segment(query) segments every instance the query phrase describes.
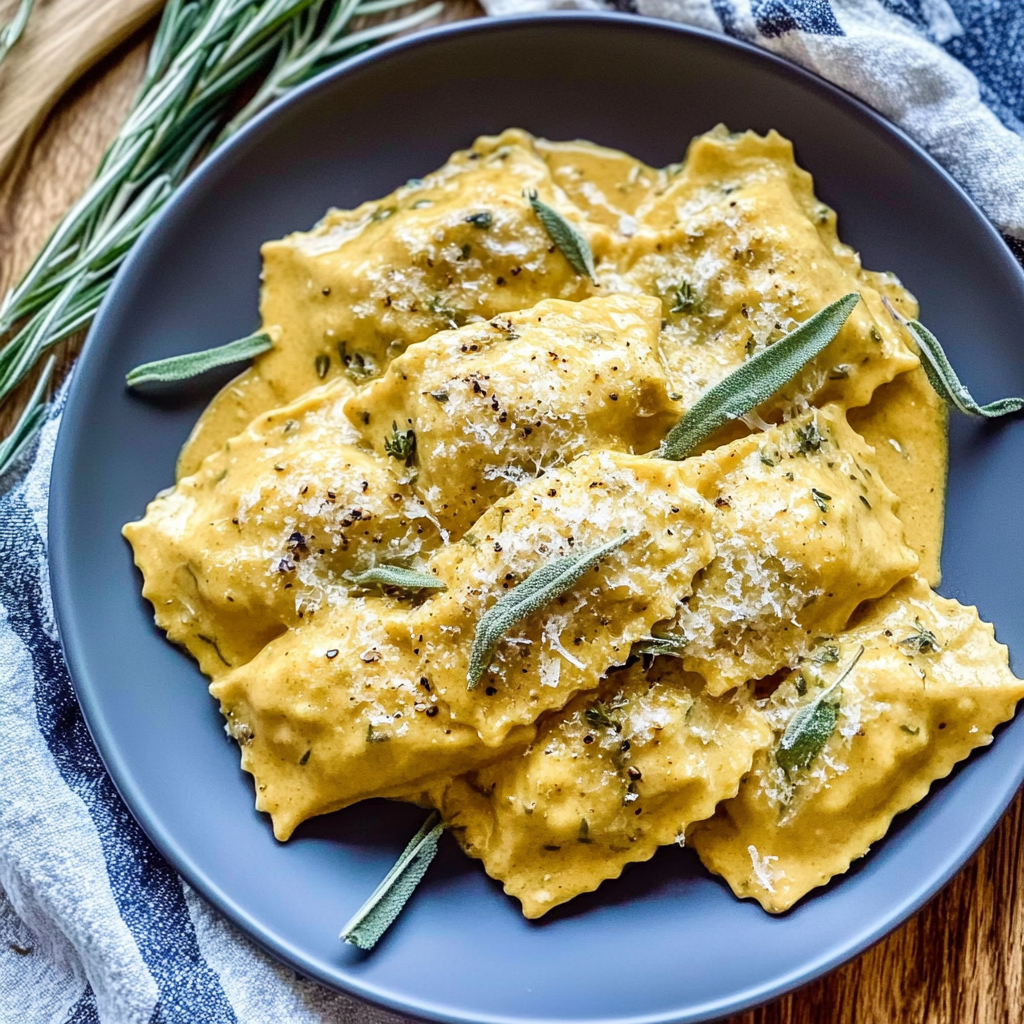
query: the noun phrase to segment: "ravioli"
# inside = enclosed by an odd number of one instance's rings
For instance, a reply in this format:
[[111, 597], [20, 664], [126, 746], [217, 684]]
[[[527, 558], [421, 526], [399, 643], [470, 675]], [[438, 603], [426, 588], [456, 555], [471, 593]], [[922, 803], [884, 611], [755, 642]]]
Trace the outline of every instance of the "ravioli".
[[995, 641], [993, 627], [980, 621], [975, 610], [934, 594], [921, 578], [910, 578], [866, 610], [852, 628], [835, 636], [829, 659], [808, 660], [767, 701], [766, 714], [778, 741], [795, 715], [863, 649], [863, 654], [841, 687], [838, 724], [819, 755], [806, 767], [787, 774], [777, 763], [775, 749], [760, 752], [737, 797], [722, 804], [713, 819], [693, 827], [687, 838], [710, 870], [723, 876], [737, 896], [754, 898], [771, 913], [784, 911], [817, 886], [842, 873], [887, 832], [895, 815], [922, 800], [935, 780], [943, 778], [975, 748], [991, 743], [993, 728], [1011, 717], [1024, 691], [1024, 683], [1010, 672], [1006, 648]]
[[473, 728], [456, 722], [421, 672], [421, 652], [406, 609], [378, 599], [348, 599], [268, 644], [252, 661], [217, 679], [210, 688], [226, 715], [228, 732], [240, 743], [243, 769], [255, 776], [257, 809], [271, 814], [276, 838], [286, 840], [301, 821], [372, 797], [405, 795], [435, 774], [455, 775], [500, 756], [506, 748], [527, 743], [535, 731], [530, 724], [508, 731], [502, 745], [486, 746]]
[[575, 303], [548, 299], [529, 309], [433, 336], [416, 344], [391, 363], [385, 375], [352, 397], [345, 411], [367, 446], [383, 457], [394, 430], [413, 431], [415, 486], [443, 527], [457, 538], [496, 501], [520, 484], [593, 448], [642, 453], [654, 450], [682, 414], [656, 355], [661, 306], [651, 297], [612, 296]]
[[875, 389], [919, 363], [907, 331], [886, 312], [870, 277], [862, 273], [857, 254], [837, 240], [835, 214], [815, 199], [810, 176], [795, 165], [791, 144], [773, 131], [763, 138], [752, 132], [731, 135], [723, 129], [696, 138], [673, 181], [640, 212], [640, 229], [618, 261], [624, 285], [661, 297], [666, 320], [660, 344], [674, 388], [689, 408], [701, 392], [827, 304], [853, 291], [863, 298], [833, 342], [758, 412], [773, 420], [781, 408], [838, 401], [847, 406], [866, 405]]
[[[674, 463], [611, 452], [595, 452], [520, 488], [486, 513], [463, 540], [446, 546], [431, 559], [430, 568], [449, 588], [426, 601], [416, 612], [417, 632], [437, 641], [427, 644], [423, 671], [456, 720], [473, 726], [488, 745], [500, 742], [513, 727], [534, 722], [541, 713], [564, 706], [577, 691], [593, 688], [607, 669], [627, 662], [633, 643], [648, 636], [655, 624], [672, 616], [679, 598], [688, 593], [694, 576], [713, 556], [710, 506], [684, 483]], [[481, 616], [504, 594], [541, 566], [570, 554], [584, 552], [625, 535], [625, 542], [585, 575], [573, 588], [510, 630], [496, 650], [485, 677], [475, 689], [467, 689], [471, 643]]]
[[315, 615], [320, 607], [346, 594], [350, 585], [343, 576], [385, 562], [424, 560], [440, 540], [439, 530], [423, 503], [408, 486], [399, 483], [386, 464], [349, 443], [356, 438], [340, 408], [350, 392], [345, 382], [338, 382], [256, 419], [248, 429], [204, 461], [199, 471], [150, 503], [145, 518], [124, 528], [144, 578], [143, 595], [153, 603], [157, 624], [196, 658], [205, 673], [215, 676], [250, 659], [284, 629]]
[[893, 512], [894, 496], [872, 467], [874, 451], [849, 427], [840, 408], [828, 406], [681, 463], [686, 480], [717, 508], [714, 523], [716, 558], [702, 571], [691, 597], [683, 600], [676, 627], [687, 640], [682, 659], [686, 669], [702, 674], [712, 695], [793, 665], [818, 634], [840, 630], [860, 602], [885, 594], [894, 584], [917, 568], [918, 556], [904, 541], [904, 528]]
[[682, 671], [675, 659], [659, 658], [647, 673], [640, 663], [610, 674], [599, 691], [575, 698], [564, 711], [542, 718], [535, 740], [527, 750], [443, 785], [431, 797], [467, 854], [481, 859], [488, 874], [504, 883], [506, 893], [520, 899], [525, 917], [534, 918], [620, 874], [627, 863], [648, 860], [660, 845], [683, 842], [686, 827], [711, 815], [719, 801], [735, 795], [756, 751], [770, 744], [772, 733], [745, 688], [728, 698], [710, 698], [699, 677]]

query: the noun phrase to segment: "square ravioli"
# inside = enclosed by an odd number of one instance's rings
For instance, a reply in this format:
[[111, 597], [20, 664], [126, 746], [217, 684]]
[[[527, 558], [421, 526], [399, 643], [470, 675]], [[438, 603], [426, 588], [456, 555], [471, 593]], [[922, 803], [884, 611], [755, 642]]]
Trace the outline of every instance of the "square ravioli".
[[683, 841], [687, 826], [712, 814], [718, 801], [734, 796], [757, 751], [770, 743], [771, 731], [745, 688], [726, 698], [709, 697], [700, 678], [682, 670], [675, 659], [659, 658], [648, 672], [639, 662], [609, 675], [599, 691], [578, 696], [562, 711], [550, 713], [540, 722], [536, 738], [526, 750], [434, 788], [428, 794], [467, 853], [482, 860], [488, 874], [504, 883], [505, 892], [521, 900], [524, 915], [532, 919], [620, 874], [626, 864], [649, 859], [659, 846]]
[[501, 744], [485, 746], [474, 728], [455, 722], [422, 673], [421, 646], [407, 610], [376, 598], [350, 599], [270, 642], [252, 661], [216, 679], [209, 689], [221, 704], [229, 733], [240, 743], [242, 768], [254, 776], [257, 809], [271, 814], [276, 838], [286, 840], [303, 820], [373, 797], [402, 797], [438, 774], [449, 776], [483, 764], [530, 740], [535, 730], [531, 724], [510, 730]]
[[[857, 253], [837, 240], [835, 214], [814, 197], [811, 177], [794, 163], [792, 145], [773, 131], [763, 137], [751, 132], [730, 134], [723, 128], [695, 138], [681, 167], [668, 186], [647, 202], [638, 215], [639, 231], [623, 247], [618, 259], [619, 288], [633, 288], [662, 297], [665, 323], [660, 344], [673, 385], [689, 408], [703, 391], [824, 306], [850, 292], [860, 292], [862, 300], [832, 343], [759, 411], [764, 416], [811, 401], [819, 405], [838, 400], [845, 406], [865, 405], [876, 388], [917, 365], [916, 349], [906, 329], [885, 310], [874, 277], [862, 271]], [[917, 311], [913, 298], [906, 295], [911, 316]]]
[[270, 639], [348, 593], [344, 573], [361, 571], [381, 561], [423, 561], [440, 542], [440, 531], [419, 497], [396, 479], [384, 462], [350, 444], [355, 438], [340, 408], [351, 391], [344, 381], [320, 388], [291, 405], [259, 416], [246, 431], [204, 461], [197, 472], [151, 502], [143, 519], [123, 527], [144, 578], [143, 594], [153, 605], [157, 624], [196, 658], [205, 673], [213, 677], [252, 658]]
[[[993, 627], [979, 620], [976, 610], [935, 595], [923, 580], [912, 576], [884, 598], [868, 606], [851, 628], [823, 642], [817, 655], [804, 662], [766, 702], [765, 714], [775, 733], [774, 746], [759, 753], [736, 798], [722, 804], [713, 819], [694, 826], [686, 837], [709, 869], [725, 878], [737, 896], [754, 898], [771, 913], [784, 911], [813, 889], [846, 870], [887, 832], [895, 815], [923, 799], [933, 782], [944, 777], [976, 748], [991, 743], [993, 728], [1013, 716], [1017, 702], [1024, 696], [1024, 683], [1010, 672], [1006, 648], [995, 641]], [[817, 701], [817, 740], [799, 748], [788, 742], [789, 757], [780, 757], [780, 745], [795, 717]], [[840, 686], [829, 694], [828, 688], [851, 663], [853, 667]]]
[[680, 463], [684, 478], [716, 508], [713, 530], [717, 555], [695, 581], [692, 597], [684, 598], [675, 627], [685, 639], [684, 667], [704, 676], [713, 695], [793, 665], [819, 633], [840, 630], [861, 601], [881, 596], [918, 566], [918, 556], [905, 542], [903, 525], [894, 514], [894, 496], [872, 467], [874, 453], [848, 425], [841, 409], [832, 405]]
[[[627, 662], [633, 643], [648, 636], [656, 623], [671, 617], [699, 569], [712, 559], [711, 507], [684, 483], [676, 463], [611, 452], [594, 452], [523, 486], [486, 513], [461, 541], [447, 545], [430, 560], [429, 567], [447, 586], [447, 591], [428, 598], [416, 611], [417, 632], [426, 638], [423, 672], [457, 721], [472, 725], [488, 743], [499, 743], [512, 727], [534, 722], [543, 712], [564, 706], [577, 691], [591, 689], [609, 668]], [[472, 642], [482, 615], [499, 599], [538, 569], [560, 558], [586, 552], [617, 538], [625, 540], [565, 592], [509, 630], [498, 644], [479, 686], [468, 687]]]
[[531, 308], [441, 334], [414, 345], [390, 364], [386, 374], [350, 399], [345, 411], [366, 444], [384, 458], [393, 450], [393, 435], [412, 436], [415, 449], [405, 466], [399, 459], [398, 470], [414, 477], [416, 487], [444, 528], [457, 538], [497, 500], [508, 495], [517, 485], [594, 448], [641, 453], [654, 450], [681, 415], [657, 355], [660, 304], [650, 297], [613, 296], [574, 303], [548, 299]]

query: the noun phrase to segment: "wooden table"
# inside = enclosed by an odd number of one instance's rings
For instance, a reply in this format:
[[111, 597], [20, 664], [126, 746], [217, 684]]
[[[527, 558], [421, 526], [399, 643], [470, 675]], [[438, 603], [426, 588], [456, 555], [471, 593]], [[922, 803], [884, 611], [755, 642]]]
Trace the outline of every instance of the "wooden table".
[[[850, 964], [802, 990], [732, 1020], [729, 1024], [1015, 1024], [1024, 1021], [1024, 860], [1022, 853], [1024, 818], [1019, 794], [993, 835], [963, 871], [931, 903], [895, 933]], [[64, 210], [84, 190], [105, 147], [117, 129], [141, 76], [153, 26], [147, 25], [77, 83], [56, 106], [19, 167], [0, 187], [0, 286], [5, 290], [23, 269]], [[452, 0], [444, 21], [479, 14], [475, 0]], [[64, 348], [60, 372], [66, 371], [80, 345], [80, 338]], [[16, 415], [13, 407], [0, 412], [0, 437], [10, 429]], [[31, 380], [20, 392], [26, 396]]]

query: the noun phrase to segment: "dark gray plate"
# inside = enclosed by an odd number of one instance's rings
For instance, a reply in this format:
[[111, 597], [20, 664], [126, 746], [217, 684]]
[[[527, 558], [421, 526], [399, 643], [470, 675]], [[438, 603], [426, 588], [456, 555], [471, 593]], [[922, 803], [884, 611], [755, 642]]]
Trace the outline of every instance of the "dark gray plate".
[[[338, 942], [338, 929], [372, 889], [423, 815], [409, 807], [372, 803], [308, 823], [287, 846], [275, 843], [267, 820], [253, 811], [253, 790], [194, 664], [155, 629], [119, 528], [172, 480], [175, 455], [215, 385], [208, 381], [160, 404], [125, 393], [123, 374], [142, 361], [243, 336], [256, 322], [260, 241], [312, 225], [329, 205], [353, 206], [439, 165], [476, 136], [516, 125], [553, 139], [580, 137], [627, 150], [658, 166], [682, 157], [689, 138], [722, 120], [732, 128], [778, 129], [793, 140], [823, 199], [839, 211], [842, 233], [872, 268], [895, 270], [920, 298], [924, 316], [980, 398], [1024, 392], [1019, 326], [1024, 322], [1024, 278], [1000, 239], [955, 184], [905, 137], [846, 95], [774, 58], [723, 38], [631, 17], [574, 15], [473, 22], [384, 47], [311, 84], [268, 112], [191, 179], [133, 253], [99, 315], [76, 373], [55, 459], [50, 515], [51, 565], [61, 636], [89, 727], [117, 787], [148, 834], [184, 877], [268, 949], [308, 975], [404, 1011], [450, 1021], [697, 1021], [740, 1009], [809, 981], [876, 941], [922, 904], [960, 867], [993, 826], [1024, 776], [1024, 718], [1015, 722], [913, 813], [902, 815], [868, 859], [786, 915], [773, 919], [708, 875], [689, 851], [670, 849], [534, 924], [447, 838], [422, 888], [385, 941], [368, 957]], [[953, 425], [943, 593], [977, 605], [1013, 649], [1024, 651], [1021, 605], [1024, 430], [1019, 422], [993, 427], [960, 418]]]

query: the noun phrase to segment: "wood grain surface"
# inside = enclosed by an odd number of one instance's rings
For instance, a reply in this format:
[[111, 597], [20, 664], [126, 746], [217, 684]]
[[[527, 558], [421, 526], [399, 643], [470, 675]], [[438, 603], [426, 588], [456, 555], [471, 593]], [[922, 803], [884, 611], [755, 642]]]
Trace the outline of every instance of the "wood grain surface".
[[[934, 900], [899, 930], [851, 963], [798, 992], [731, 1020], [728, 1024], [1024, 1024], [1024, 894], [1022, 890], [1024, 815], [1019, 794], [994, 833], [964, 870]], [[23, 269], [61, 214], [87, 184], [104, 148], [127, 109], [143, 68], [151, 28], [127, 42], [86, 76], [56, 105], [16, 177], [0, 190], [0, 287], [6, 288]], [[477, 14], [474, 0], [457, 0], [445, 20]], [[0, 437], [7, 431], [14, 418], [14, 408], [0, 412]], [[68, 366], [79, 343], [65, 345], [61, 369]]]

